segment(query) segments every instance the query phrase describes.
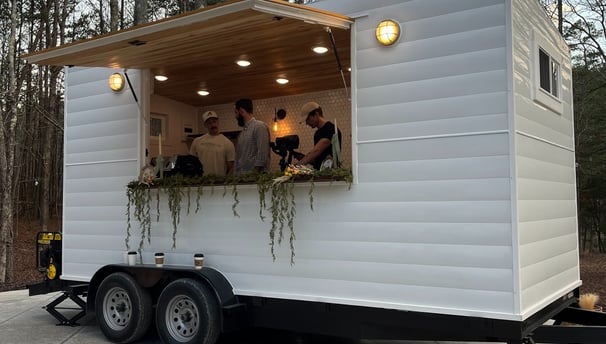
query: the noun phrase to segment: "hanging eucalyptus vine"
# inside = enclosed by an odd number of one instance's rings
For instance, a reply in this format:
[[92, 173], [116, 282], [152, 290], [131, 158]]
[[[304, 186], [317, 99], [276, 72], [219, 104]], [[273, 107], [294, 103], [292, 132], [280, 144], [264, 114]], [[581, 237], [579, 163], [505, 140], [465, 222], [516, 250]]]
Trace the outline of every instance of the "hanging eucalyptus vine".
[[[296, 235], [294, 229], [294, 220], [296, 216], [296, 202], [294, 190], [295, 181], [304, 181], [309, 182], [309, 193], [310, 208], [313, 212], [315, 180], [326, 180], [331, 182], [335, 180], [343, 180], [347, 182], [350, 189], [353, 179], [350, 170], [342, 169], [331, 169], [304, 175], [293, 173], [284, 175], [280, 173], [269, 173], [265, 174], [251, 173], [229, 177], [212, 175], [200, 177], [188, 178], [178, 175], [153, 181], [152, 185], [141, 183], [137, 181], [129, 183], [127, 190], [127, 223], [125, 245], [130, 250], [131, 224], [131, 219], [138, 220], [141, 231], [141, 236], [138, 249], [140, 254], [146, 238], [151, 245], [151, 224], [150, 205], [152, 201], [151, 189], [156, 189], [156, 221], [160, 222], [160, 192], [166, 195], [172, 227], [172, 248], [175, 250], [183, 198], [187, 196], [187, 214], [190, 214], [192, 192], [192, 188], [196, 187], [196, 213], [202, 209], [201, 200], [204, 193], [204, 187], [210, 187], [212, 196], [216, 185], [224, 185], [224, 198], [230, 185], [233, 199], [232, 210], [233, 216], [238, 217], [237, 207], [239, 202], [238, 184], [256, 184], [259, 195], [259, 217], [261, 221], [265, 220], [264, 211], [268, 210], [271, 215], [271, 226], [269, 232], [271, 258], [276, 259], [275, 244], [281, 245], [284, 236], [284, 226], [289, 228], [289, 246], [291, 253], [290, 262], [294, 265]], [[270, 203], [266, 201], [269, 191]]]

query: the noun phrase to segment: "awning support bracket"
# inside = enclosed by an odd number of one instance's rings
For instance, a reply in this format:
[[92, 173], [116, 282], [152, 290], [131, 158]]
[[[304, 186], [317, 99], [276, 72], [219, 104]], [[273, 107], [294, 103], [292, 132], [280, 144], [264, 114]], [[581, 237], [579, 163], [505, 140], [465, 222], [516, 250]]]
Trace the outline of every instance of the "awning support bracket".
[[329, 36], [332, 46], [335, 57], [339, 71], [340, 72], [344, 87], [345, 93], [347, 98], [350, 99], [350, 98], [342, 66], [338, 53], [335, 41], [334, 36], [330, 27], [326, 26], [325, 29]]

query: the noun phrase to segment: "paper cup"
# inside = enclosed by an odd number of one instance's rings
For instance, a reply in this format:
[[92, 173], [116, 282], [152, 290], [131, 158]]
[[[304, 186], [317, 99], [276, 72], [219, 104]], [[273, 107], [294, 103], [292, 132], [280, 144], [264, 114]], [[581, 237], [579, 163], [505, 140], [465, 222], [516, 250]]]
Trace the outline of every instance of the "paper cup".
[[164, 253], [160, 253], [155, 253], [154, 257], [155, 259], [155, 263], [156, 267], [162, 267], [164, 263], [164, 257], [165, 259]]
[[194, 255], [194, 265], [196, 269], [202, 269], [202, 268], [204, 264], [204, 255], [200, 253], [198, 253]]
[[137, 252], [133, 251], [129, 251], [131, 252], [128, 252], [128, 265], [134, 266], [135, 265], [136, 265]]

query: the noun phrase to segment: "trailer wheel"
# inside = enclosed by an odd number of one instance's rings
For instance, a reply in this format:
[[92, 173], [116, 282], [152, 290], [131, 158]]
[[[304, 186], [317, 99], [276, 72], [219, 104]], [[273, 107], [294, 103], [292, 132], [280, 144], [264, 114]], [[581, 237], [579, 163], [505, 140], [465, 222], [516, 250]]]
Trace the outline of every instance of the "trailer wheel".
[[217, 299], [213, 291], [204, 284], [193, 279], [184, 278], [172, 282], [164, 288], [158, 300], [156, 312], [156, 321], [157, 331], [163, 343], [191, 343], [214, 344], [217, 340], [220, 330], [220, 311]]
[[129, 343], [137, 340], [143, 336], [149, 329], [151, 324], [153, 311], [151, 297], [148, 291], [140, 286], [130, 274], [119, 272], [107, 276], [100, 284], [95, 300], [95, 310], [97, 319], [100, 327], [105, 336], [112, 341], [122, 343]]

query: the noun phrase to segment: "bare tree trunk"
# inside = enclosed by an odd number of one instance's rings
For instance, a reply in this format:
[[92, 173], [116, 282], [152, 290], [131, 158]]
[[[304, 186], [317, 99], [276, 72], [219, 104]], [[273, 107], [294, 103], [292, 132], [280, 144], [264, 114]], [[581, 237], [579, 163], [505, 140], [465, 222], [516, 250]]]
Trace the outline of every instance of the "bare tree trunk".
[[147, 22], [147, 0], [135, 0], [134, 18], [134, 22], [133, 25], [136, 25], [141, 24]]
[[124, 29], [125, 26], [124, 21], [124, 0], [121, 0], [120, 13], [120, 29]]
[[103, 8], [103, 4], [104, 0], [99, 0], [99, 18], [100, 22], [99, 24], [100, 32], [101, 34], [105, 33], [105, 20]]
[[[42, 185], [40, 201], [40, 221], [42, 230], [47, 231], [49, 219], [50, 201], [52, 158], [52, 153], [54, 150], [54, 129], [53, 122], [56, 117], [57, 105], [56, 96], [57, 98], [57, 85], [59, 72], [56, 67], [46, 67], [46, 80], [48, 83], [44, 89], [48, 91], [44, 102], [49, 112], [43, 117], [45, 122], [41, 147], [42, 161]], [[52, 5], [52, 16], [45, 17], [47, 29], [50, 33], [47, 37], [47, 47], [52, 47], [57, 45], [57, 37], [59, 33], [60, 14], [59, 7], [56, 1]], [[51, 10], [51, 6], [49, 6], [49, 13]]]
[[118, 0], [110, 0], [110, 5], [109, 3], [110, 9], [110, 31], [117, 31], [120, 17], [119, 16]]
[[562, 4], [562, 0], [558, 0], [557, 4], [558, 16], [558, 29], [561, 35], [563, 32], [563, 21]]
[[[2, 206], [0, 210], [0, 248], [0, 282], [8, 282], [12, 281], [13, 264], [13, 224], [14, 220], [13, 213], [14, 208], [13, 199], [13, 169], [16, 144], [16, 137], [15, 133], [18, 121], [17, 104], [17, 87], [15, 57], [17, 15], [17, 0], [13, 0], [11, 4], [11, 26], [9, 38], [9, 51], [8, 62], [9, 82], [8, 99], [9, 105], [7, 108], [8, 112], [2, 116], [0, 131], [0, 174], [2, 185]], [[8, 119], [8, 124], [4, 127], [5, 119]]]

